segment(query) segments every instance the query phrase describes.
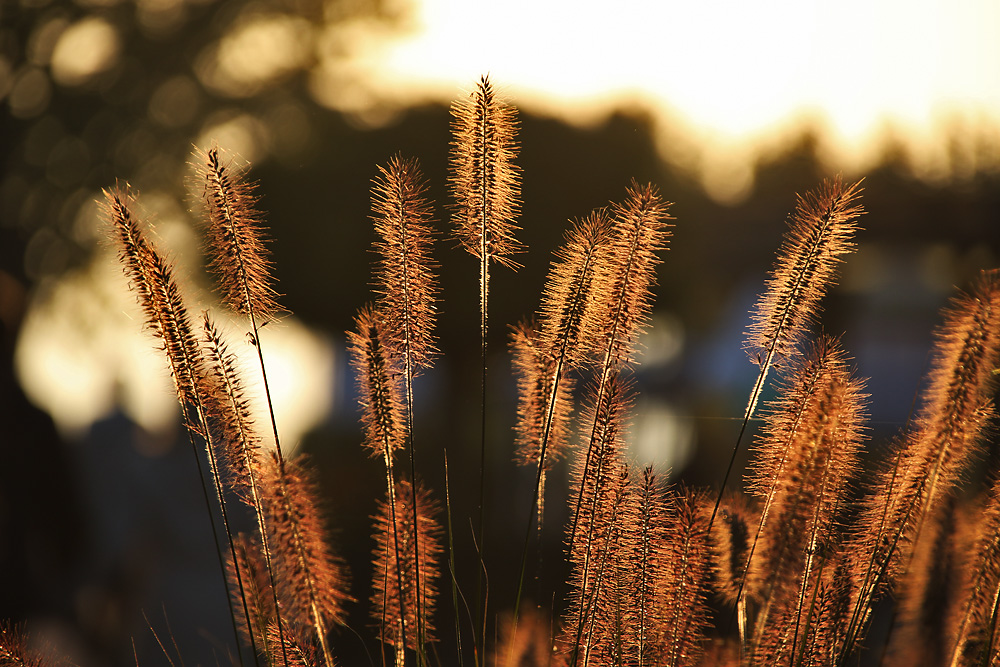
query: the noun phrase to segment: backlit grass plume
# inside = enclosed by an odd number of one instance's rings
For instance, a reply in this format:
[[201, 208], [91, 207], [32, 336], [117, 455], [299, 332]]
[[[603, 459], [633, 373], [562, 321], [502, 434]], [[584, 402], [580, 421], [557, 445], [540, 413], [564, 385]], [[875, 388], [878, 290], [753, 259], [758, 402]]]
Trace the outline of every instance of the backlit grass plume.
[[223, 302], [235, 311], [262, 323], [272, 319], [283, 310], [277, 303], [277, 294], [273, 287], [272, 268], [266, 245], [262, 215], [257, 209], [254, 185], [246, 180], [246, 171], [222, 157], [218, 148], [214, 146], [202, 154], [199, 169], [208, 218], [206, 229], [206, 245], [210, 250], [208, 267], [216, 275]]
[[[368, 193], [374, 230], [373, 303], [359, 310], [347, 338], [361, 412], [363, 446], [381, 468], [374, 483], [351, 467], [349, 494], [377, 505], [362, 554], [373, 570], [351, 600], [344, 564], [333, 554], [309, 462], [282, 455], [261, 348], [261, 327], [281, 314], [254, 184], [215, 147], [198, 154], [199, 194], [205, 199], [207, 261], [225, 305], [248, 318], [246, 339], [260, 361], [261, 373], [253, 382], [237, 373], [236, 352], [207, 312], [194, 327], [174, 268], [155, 247], [127, 185], [105, 193], [104, 216], [148, 329], [162, 346], [203, 484], [237, 643], [216, 640], [221, 661], [238, 662], [250, 654], [259, 667], [333, 666], [335, 654], [357, 663], [419, 667], [489, 663], [573, 667], [735, 666], [844, 667], [858, 663], [860, 647], [890, 646], [888, 664], [989, 665], [1000, 660], [1000, 483], [987, 445], [996, 438], [994, 403], [1000, 364], [1000, 271], [987, 272], [947, 308], [933, 345], [931, 367], [913, 419], [888, 446], [865, 454], [865, 396], [838, 339], [811, 331], [858, 229], [861, 187], [835, 178], [800, 196], [764, 291], [751, 315], [745, 349], [760, 368], [743, 413], [724, 415], [742, 423], [717, 500], [632, 461], [628, 424], [635, 386], [673, 382], [655, 368], [635, 379], [638, 341], [650, 318], [658, 268], [672, 235], [670, 207], [654, 185], [632, 182], [623, 198], [572, 223], [555, 253], [535, 312], [512, 332], [509, 352], [517, 384], [517, 422], [506, 450], [486, 455], [486, 441], [501, 443], [506, 434], [488, 430], [486, 406], [513, 409], [512, 383], [491, 383], [508, 394], [486, 402], [491, 270], [494, 264], [516, 269], [520, 199], [516, 112], [483, 76], [469, 96], [453, 105], [449, 171], [454, 233], [462, 249], [441, 264], [472, 254], [479, 262], [482, 395], [478, 507], [464, 495], [475, 473], [447, 449], [469, 446], [462, 434], [421, 443], [421, 473], [434, 480], [443, 467], [448, 546], [446, 570], [436, 505], [416, 482], [414, 407], [423, 386], [414, 380], [441, 354], [436, 322], [439, 306], [433, 206], [418, 161], [396, 155], [378, 168]], [[725, 488], [741, 443], [773, 369], [778, 398], [767, 401], [743, 491]], [[509, 533], [485, 531], [486, 516], [522, 518], [531, 493], [516, 594]], [[28, 651], [21, 633], [0, 623], [0, 664], [51, 664]], [[510, 457], [534, 468], [520, 481], [486, 492], [486, 464]], [[685, 449], [670, 428], [641, 429], [634, 437], [637, 455]], [[546, 482], [566, 499], [546, 516], [565, 536], [562, 553], [551, 553], [540, 531]], [[263, 388], [274, 437], [258, 434], [247, 397]], [[466, 396], [427, 411], [458, 434]], [[376, 628], [359, 639], [331, 628], [357, 619]], [[535, 586], [524, 585], [531, 545], [538, 544]], [[436, 610], [442, 576], [451, 590], [451, 610]], [[234, 535], [227, 508], [239, 501], [241, 534]], [[892, 592], [891, 619], [875, 603]], [[451, 368], [467, 369], [468, 360], [449, 358]], [[868, 630], [892, 627], [888, 640]], [[878, 458], [868, 471], [856, 463]]]
[[597, 328], [598, 322], [585, 316], [595, 296], [599, 268], [611, 237], [612, 221], [605, 211], [599, 209], [575, 224], [566, 235], [564, 244], [556, 251], [543, 294], [537, 327], [523, 325], [515, 330], [512, 346], [515, 367], [519, 374], [519, 399], [516, 458], [519, 463], [536, 465], [536, 486], [533, 504], [538, 507], [539, 519], [542, 514], [545, 472], [560, 458], [566, 442], [566, 425], [571, 409], [573, 379], [568, 373], [590, 360], [603, 332]]
[[859, 590], [857, 603], [853, 611], [848, 648], [857, 640], [869, 617], [873, 601], [884, 588], [908, 569], [915, 543], [920, 539], [923, 523], [936, 512], [959, 485], [963, 474], [982, 452], [984, 430], [993, 413], [991, 401], [1000, 351], [1000, 274], [993, 271], [983, 274], [969, 294], [960, 294], [945, 312], [944, 323], [937, 332], [933, 362], [915, 428], [898, 441], [892, 459], [879, 471], [865, 505], [853, 552], [863, 560], [854, 567]]
[[273, 655], [281, 655], [286, 656], [288, 667], [313, 667], [318, 664], [315, 645], [300, 632], [290, 627], [279, 628], [278, 623], [273, 621], [268, 625], [266, 638], [268, 643], [268, 650]]
[[[516, 220], [520, 210], [520, 169], [513, 163], [518, 154], [516, 109], [500, 100], [488, 76], [483, 76], [469, 96], [453, 104], [451, 109], [453, 140], [449, 165], [451, 190], [455, 201], [453, 218], [456, 238], [463, 247], [479, 260], [480, 278], [481, 390], [480, 468], [477, 547], [485, 560], [485, 528], [487, 411], [486, 406], [489, 317], [490, 265], [495, 262], [512, 269], [518, 266], [511, 256], [522, 248], [515, 238]], [[481, 611], [477, 625], [477, 662], [485, 654], [487, 603], [482, 594], [482, 568], [477, 568], [475, 607]]]
[[[222, 473], [216, 454], [218, 447], [208, 410], [214, 391], [207, 374], [204, 357], [171, 267], [147, 239], [132, 212], [133, 197], [127, 189], [104, 192], [107, 200], [106, 210], [119, 245], [120, 259], [135, 290], [147, 321], [147, 325], [154, 335], [162, 341], [181, 407], [182, 415], [205, 494], [208, 515], [215, 535], [215, 521], [197, 443], [199, 439], [203, 442], [215, 497], [220, 511], [225, 538], [228, 543], [231, 559], [236, 559], [226, 504]], [[236, 580], [246, 622], [251, 623], [238, 568]], [[218, 560], [225, 583], [226, 574], [222, 550], [217, 541]], [[237, 615], [233, 614], [233, 626], [236, 633]]]
[[[518, 155], [516, 109], [501, 100], [487, 76], [483, 76], [469, 96], [452, 105], [454, 139], [452, 148], [450, 184], [455, 198], [455, 214], [456, 236], [464, 248], [486, 265], [493, 261], [512, 268], [517, 265], [510, 257], [521, 248], [514, 235], [517, 228], [515, 221], [520, 211], [520, 171], [513, 161]], [[484, 273], [482, 277], [485, 292], [488, 273]]]
[[[403, 389], [400, 385], [399, 359], [387, 345], [384, 320], [368, 306], [364, 306], [355, 317], [356, 331], [348, 332], [351, 349], [351, 361], [357, 376], [365, 437], [364, 443], [374, 456], [380, 456], [384, 464], [387, 497], [389, 541], [394, 553], [392, 563], [395, 568], [389, 575], [395, 577], [397, 590], [404, 588], [401, 536], [401, 522], [406, 518], [395, 516], [399, 502], [396, 479], [395, 452], [404, 446], [410, 430], [404, 416]], [[411, 619], [405, 612], [398, 615], [398, 660], [403, 661], [405, 647], [409, 646], [410, 633], [419, 631], [406, 625]], [[398, 601], [398, 605], [405, 605], [409, 601], [404, 598]], [[391, 628], [390, 633], [395, 636], [397, 628]]]
[[[395, 510], [390, 509], [390, 498], [380, 502], [375, 522], [375, 542], [371, 605], [371, 617], [380, 631], [383, 642], [397, 648], [397, 665], [401, 665], [403, 642], [412, 650], [417, 650], [417, 636], [412, 633], [406, 634], [403, 629], [421, 627], [425, 635], [421, 641], [432, 641], [434, 632], [433, 616], [436, 604], [437, 582], [440, 576], [441, 530], [434, 516], [436, 507], [426, 490], [418, 487], [416, 493], [412, 492], [410, 482], [403, 480], [396, 483]], [[420, 576], [417, 576], [416, 549], [420, 551]], [[417, 500], [416, 512], [410, 505], [414, 496]], [[411, 519], [414, 515], [418, 518], [415, 525]], [[393, 516], [397, 525], [394, 533]], [[417, 615], [424, 617], [417, 623]], [[416, 589], [421, 588], [419, 597]]]
[[804, 333], [819, 313], [820, 302], [834, 282], [841, 256], [854, 250], [853, 236], [857, 230], [857, 220], [863, 211], [856, 201], [861, 191], [860, 182], [846, 186], [839, 177], [824, 182], [815, 190], [798, 197], [796, 210], [792, 217], [764, 292], [758, 301], [745, 345], [752, 357], [762, 368], [768, 368], [776, 358], [783, 358], [793, 354]]
[[586, 316], [598, 294], [597, 289], [602, 284], [599, 272], [605, 270], [607, 262], [606, 257], [614, 228], [612, 215], [605, 209], [599, 209], [574, 224], [565, 236], [564, 244], [556, 251], [546, 282], [539, 311], [539, 335], [548, 352], [563, 365], [574, 368], [590, 361], [594, 350], [600, 346], [600, 338], [605, 332], [598, 328], [596, 318]]
[[710, 557], [709, 515], [703, 493], [694, 490], [682, 488], [670, 495], [663, 541], [655, 558], [659, 560], [656, 603], [661, 621], [656, 645], [658, 658], [646, 663], [683, 667], [697, 665], [702, 655], [710, 622], [709, 603], [714, 566]]
[[206, 383], [208, 397], [212, 402], [212, 412], [217, 418], [216, 428], [219, 432], [229, 474], [229, 487], [235, 491], [253, 508], [260, 508], [259, 478], [260, 474], [260, 439], [255, 430], [249, 403], [244, 394], [243, 384], [236, 369], [236, 358], [230, 351], [220, 332], [209, 314], [205, 311], [203, 318], [204, 357], [210, 382]]
[[994, 480], [986, 495], [985, 504], [976, 503], [971, 513], [976, 519], [971, 531], [971, 539], [964, 555], [964, 570], [967, 574], [961, 584], [960, 603], [956, 605], [957, 613], [949, 629], [951, 641], [947, 643], [950, 652], [945, 663], [951, 667], [969, 664], [995, 664], [1000, 657], [1000, 634], [998, 630], [998, 615], [1000, 611], [1000, 483]]
[[364, 430], [364, 443], [373, 455], [384, 459], [387, 467], [391, 469], [395, 453], [404, 446], [408, 430], [404, 413], [403, 390], [400, 380], [400, 374], [386, 343], [385, 321], [374, 312], [371, 307], [367, 306], [360, 309], [355, 318], [355, 330], [347, 333], [350, 349], [351, 362], [357, 378]]
[[428, 365], [434, 349], [435, 301], [438, 286], [431, 255], [433, 232], [431, 227], [432, 209], [426, 197], [426, 186], [416, 160], [396, 156], [391, 159], [387, 167], [379, 167], [380, 174], [372, 188], [372, 217], [377, 238], [374, 249], [378, 257], [374, 274], [375, 289], [380, 296], [378, 308], [388, 344], [402, 357], [407, 375], [411, 375], [415, 370]]
[[329, 623], [343, 623], [345, 615], [344, 604], [349, 601], [344, 567], [332, 554], [324, 539], [326, 533], [317, 503], [316, 491], [308, 473], [299, 460], [280, 462], [275, 455], [264, 459], [263, 487], [267, 493], [264, 504], [268, 511], [278, 599], [286, 622], [297, 628], [312, 628], [327, 667], [334, 665], [327, 635]]
[[[769, 409], [763, 435], [758, 442], [749, 489], [764, 500], [761, 520], [748, 557], [747, 576], [751, 578], [751, 588], [760, 592], [762, 599], [754, 640], [755, 658], [762, 665], [793, 659], [801, 647], [809, 613], [826, 557], [833, 553], [837, 544], [837, 514], [847, 502], [848, 485], [853, 476], [862, 441], [864, 422], [862, 384], [851, 376], [846, 357], [835, 340], [822, 336], [807, 354], [796, 362], [783, 382], [779, 399]], [[773, 623], [774, 614], [787, 618], [787, 622]]]
[[[154, 336], [162, 341], [179, 399], [186, 409], [195, 407], [199, 400], [197, 392], [205, 374], [199, 345], [172, 268], [147, 239], [144, 230], [133, 214], [134, 197], [127, 188], [104, 193], [107, 200], [106, 211], [114, 230], [119, 249], [120, 259], [146, 318], [146, 326]], [[200, 420], [191, 424], [197, 432], [202, 433], [204, 425]]]
[[752, 473], [748, 479], [748, 490], [764, 502], [756, 539], [751, 544], [751, 555], [759, 544], [763, 551], [748, 572], [757, 582], [750, 586], [757, 591], [766, 584], [776, 590], [787, 590], [791, 582], [780, 582], [780, 575], [799, 572], [809, 544], [793, 542], [803, 540], [826, 544], [831, 536], [835, 511], [842, 501], [849, 481], [853, 475], [862, 440], [864, 419], [862, 385], [851, 376], [846, 357], [836, 340], [824, 336], [791, 368], [783, 381], [779, 397], [769, 408], [763, 434], [753, 452]]
[[[263, 652], [269, 664], [284, 665], [280, 650], [278, 654], [269, 653], [272, 643], [267, 641], [268, 626], [276, 617], [275, 593], [272, 587], [272, 579], [263, 559], [259, 541], [250, 538], [241, 534], [234, 539], [235, 560], [232, 556], [227, 559], [227, 573], [231, 583], [231, 590], [238, 590], [237, 579], [242, 582], [247, 602], [249, 625], [241, 618], [240, 629], [247, 642], [256, 646], [257, 650]], [[240, 600], [233, 600], [238, 604]]]
[[[272, 597], [268, 607], [273, 614], [280, 635], [283, 631], [284, 625], [281, 618], [263, 498], [266, 493], [261, 488], [262, 463], [259, 450], [260, 439], [256, 432], [249, 403], [244, 394], [243, 384], [237, 371], [235, 356], [231, 353], [207, 311], [203, 317], [204, 339], [204, 354], [210, 377], [205, 386], [209, 404], [221, 442], [221, 454], [227, 463], [228, 487], [251, 508], [256, 521], [259, 552], [263, 568], [253, 568], [252, 590], [248, 589], [248, 616], [255, 614], [250, 601], [256, 591], [264, 591]], [[248, 634], [257, 650], [265, 650], [269, 645], [265, 640], [266, 623], [257, 628], [256, 634]], [[249, 565], [255, 554], [244, 543], [242, 556], [234, 553], [230, 559], [230, 565], [235, 560]], [[261, 569], [268, 580], [265, 588], [256, 581]], [[231, 566], [230, 570], [235, 580], [240, 581], [242, 571]], [[258, 615], [270, 616], [257, 605]]]
[[666, 610], [663, 601], [668, 564], [663, 547], [670, 537], [669, 498], [650, 465], [643, 469], [642, 479], [633, 484], [633, 491], [625, 522], [630, 528], [627, 532], [627, 550], [622, 564], [631, 571], [633, 579], [632, 602], [627, 615], [630, 628], [627, 652], [631, 662], [639, 666], [655, 664], [660, 661], [665, 647], [664, 635]]
[[[596, 374], [595, 405], [603, 405], [613, 377], [633, 358], [635, 341], [646, 322], [652, 303], [652, 289], [656, 280], [655, 269], [661, 261], [659, 254], [666, 249], [670, 233], [668, 206], [653, 186], [633, 184], [628, 190], [624, 203], [614, 205], [611, 212], [612, 228], [607, 246], [602, 246], [601, 264], [584, 317], [590, 321], [591, 331], [598, 332], [598, 343], [590, 354], [598, 364]], [[575, 542], [584, 485], [581, 486], [574, 510], [570, 542]], [[598, 441], [599, 424], [595, 419], [588, 440], [588, 450], [593, 450]], [[593, 451], [588, 451], [582, 475], [587, 478]]]
[[778, 251], [775, 263], [754, 311], [745, 347], [760, 369], [745, 410], [743, 421], [724, 476], [710, 524], [714, 521], [722, 495], [725, 491], [748, 422], [754, 412], [773, 364], [794, 354], [808, 327], [818, 315], [820, 302], [834, 282], [841, 256], [853, 250], [858, 217], [864, 212], [857, 201], [861, 191], [860, 181], [846, 187], [839, 177], [825, 181], [816, 189], [798, 197], [796, 210], [789, 222], [789, 228]]
[[[515, 460], [524, 465], [541, 464], [548, 470], [563, 457], [569, 444], [569, 420], [572, 409], [573, 379], [558, 371], [557, 360], [552, 357], [531, 323], [523, 323], [514, 328], [511, 338], [512, 362], [518, 376], [518, 415], [515, 440]], [[546, 460], [542, 463], [541, 447], [548, 445]]]
[[[433, 237], [431, 204], [426, 198], [426, 185], [416, 160], [394, 156], [380, 172], [372, 187], [372, 217], [376, 239], [373, 249], [377, 256], [373, 282], [378, 298], [374, 308], [363, 308], [356, 318], [356, 332], [350, 333], [353, 363], [359, 379], [367, 446], [382, 455], [386, 468], [389, 543], [393, 552], [391, 560], [396, 591], [405, 588], [405, 575], [413, 578], [414, 609], [403, 609], [412, 602], [404, 595], [396, 601], [398, 625], [389, 631], [401, 662], [407, 647], [416, 649], [418, 660], [423, 660], [423, 647], [427, 632], [423, 626], [425, 616], [414, 611], [422, 607], [422, 546], [412, 546], [412, 560], [405, 560], [402, 526], [419, 524], [417, 489], [406, 484], [406, 492], [413, 496], [401, 506], [393, 453], [405, 443], [411, 479], [415, 476], [416, 460], [413, 430], [413, 381], [419, 371], [429, 366], [434, 350], [437, 280], [431, 254]], [[408, 508], [411, 517], [396, 516], [398, 507]], [[410, 539], [418, 541], [423, 537], [418, 530]], [[402, 568], [405, 561], [409, 568], [407, 575]]]
[[[611, 205], [611, 229], [607, 243], [600, 246], [600, 264], [584, 317], [589, 320], [586, 330], [597, 335], [597, 343], [591, 353], [603, 374], [615, 372], [633, 360], [636, 340], [646, 324], [652, 305], [657, 266], [662, 262], [661, 254], [667, 249], [672, 230], [668, 211], [670, 204], [662, 199], [657, 189], [652, 184], [640, 185], [634, 181], [628, 189], [624, 201]], [[598, 228], [592, 232], [602, 241]]]

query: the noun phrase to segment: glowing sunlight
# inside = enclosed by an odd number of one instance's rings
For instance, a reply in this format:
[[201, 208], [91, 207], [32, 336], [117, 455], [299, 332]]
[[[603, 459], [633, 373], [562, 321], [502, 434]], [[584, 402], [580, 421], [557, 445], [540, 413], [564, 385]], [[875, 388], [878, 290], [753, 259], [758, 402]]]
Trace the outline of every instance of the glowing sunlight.
[[835, 141], [822, 147], [829, 159], [860, 170], [881, 148], [881, 134], [890, 123], [913, 138], [917, 168], [930, 168], [942, 126], [960, 120], [964, 125], [997, 124], [1000, 106], [1000, 4], [983, 0], [946, 3], [942, 0], [820, 3], [771, 0], [760, 4], [713, 0], [695, 3], [624, 1], [608, 12], [605, 5], [588, 2], [513, 0], [502, 7], [484, 1], [422, 0], [411, 38], [385, 45], [382, 57], [367, 61], [384, 94], [442, 99], [488, 70], [523, 106], [584, 122], [592, 120], [623, 99], [643, 102], [692, 128], [691, 142], [703, 145], [708, 166], [718, 159], [712, 152], [741, 155], [781, 134], [789, 125], [808, 120], [826, 129]]

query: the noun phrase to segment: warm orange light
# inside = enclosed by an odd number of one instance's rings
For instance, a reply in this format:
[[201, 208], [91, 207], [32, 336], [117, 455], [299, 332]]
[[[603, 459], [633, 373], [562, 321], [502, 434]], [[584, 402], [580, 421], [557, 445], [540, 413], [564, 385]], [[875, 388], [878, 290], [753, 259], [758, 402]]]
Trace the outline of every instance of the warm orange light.
[[639, 100], [682, 120], [705, 155], [704, 164], [725, 167], [719, 181], [739, 181], [739, 169], [729, 162], [805, 117], [826, 127], [833, 141], [824, 150], [842, 167], [861, 168], [881, 149], [880, 133], [889, 122], [899, 126], [915, 150], [918, 165], [932, 161], [939, 149], [932, 145], [944, 118], [971, 117], [1000, 126], [1000, 4], [988, 0], [847, 1], [827, 3], [775, 0], [750, 3], [727, 0], [688, 2], [626, 0], [613, 4], [558, 0], [511, 0], [501, 4], [480, 0], [421, 0], [414, 32], [401, 42], [384, 44], [378, 57], [367, 56], [359, 65], [371, 69], [368, 80], [388, 97], [452, 99], [455, 91], [487, 71], [525, 108], [555, 113], [577, 122], [591, 121], [622, 100]]

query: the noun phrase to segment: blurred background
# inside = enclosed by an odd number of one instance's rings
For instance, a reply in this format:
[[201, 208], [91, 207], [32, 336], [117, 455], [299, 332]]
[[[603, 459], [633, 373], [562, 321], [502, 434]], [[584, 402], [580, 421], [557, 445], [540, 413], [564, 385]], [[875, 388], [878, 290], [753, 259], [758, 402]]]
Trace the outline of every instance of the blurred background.
[[[474, 587], [472, 529], [478, 492], [478, 372], [477, 264], [449, 237], [449, 106], [486, 73], [520, 112], [524, 253], [518, 273], [498, 269], [493, 275], [487, 502], [491, 615], [510, 609], [532, 478], [510, 462], [515, 395], [506, 349], [509, 326], [534, 312], [552, 254], [570, 220], [622, 197], [631, 179], [657, 184], [676, 218], [675, 236], [660, 271], [655, 313], [644, 341], [629, 445], [635, 460], [695, 485], [718, 488], [756, 370], [742, 351], [744, 329], [798, 194], [833, 174], [864, 180], [864, 230], [824, 308], [823, 327], [843, 338], [870, 390], [872, 456], [905, 424], [918, 390], [941, 306], [982, 269], [997, 267], [1000, 248], [1000, 5], [989, 0], [876, 2], [620, 2], [615, 5], [561, 0], [1, 0], [0, 5], [0, 409], [5, 428], [0, 436], [0, 618], [27, 622], [33, 638], [82, 665], [167, 664], [156, 637], [172, 637], [187, 663], [226, 663], [234, 641], [194, 465], [181, 431], [170, 378], [116, 260], [99, 207], [101, 189], [127, 182], [140, 192], [141, 211], [185, 281], [193, 313], [213, 307], [236, 350], [247, 354], [245, 326], [219, 312], [203, 269], [191, 150], [217, 143], [253, 170], [270, 230], [281, 301], [293, 314], [262, 334], [283, 439], [313, 460], [335, 549], [353, 570], [351, 628], [338, 631], [333, 647], [344, 665], [378, 663], [367, 607], [372, 512], [382, 490], [379, 463], [361, 452], [354, 383], [345, 355], [344, 336], [358, 307], [369, 300], [370, 184], [380, 165], [397, 152], [420, 159], [436, 204], [442, 288], [439, 360], [419, 381], [415, 435], [420, 473], [443, 504], [447, 450], [460, 579]], [[565, 515], [565, 465], [550, 480], [541, 587], [532, 594], [545, 608], [560, 607], [560, 525]], [[454, 662], [448, 609], [438, 619], [442, 663]]]

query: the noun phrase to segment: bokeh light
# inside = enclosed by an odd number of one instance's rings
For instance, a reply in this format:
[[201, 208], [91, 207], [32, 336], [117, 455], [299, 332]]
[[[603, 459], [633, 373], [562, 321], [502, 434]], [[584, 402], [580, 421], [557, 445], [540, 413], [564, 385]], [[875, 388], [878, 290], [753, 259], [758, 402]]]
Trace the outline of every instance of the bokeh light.
[[115, 63], [119, 55], [120, 47], [118, 35], [113, 25], [99, 18], [91, 17], [79, 21], [65, 28], [59, 36], [53, 47], [50, 66], [54, 80], [61, 85], [70, 86], [77, 86], [87, 83], [95, 76], [111, 68]]

